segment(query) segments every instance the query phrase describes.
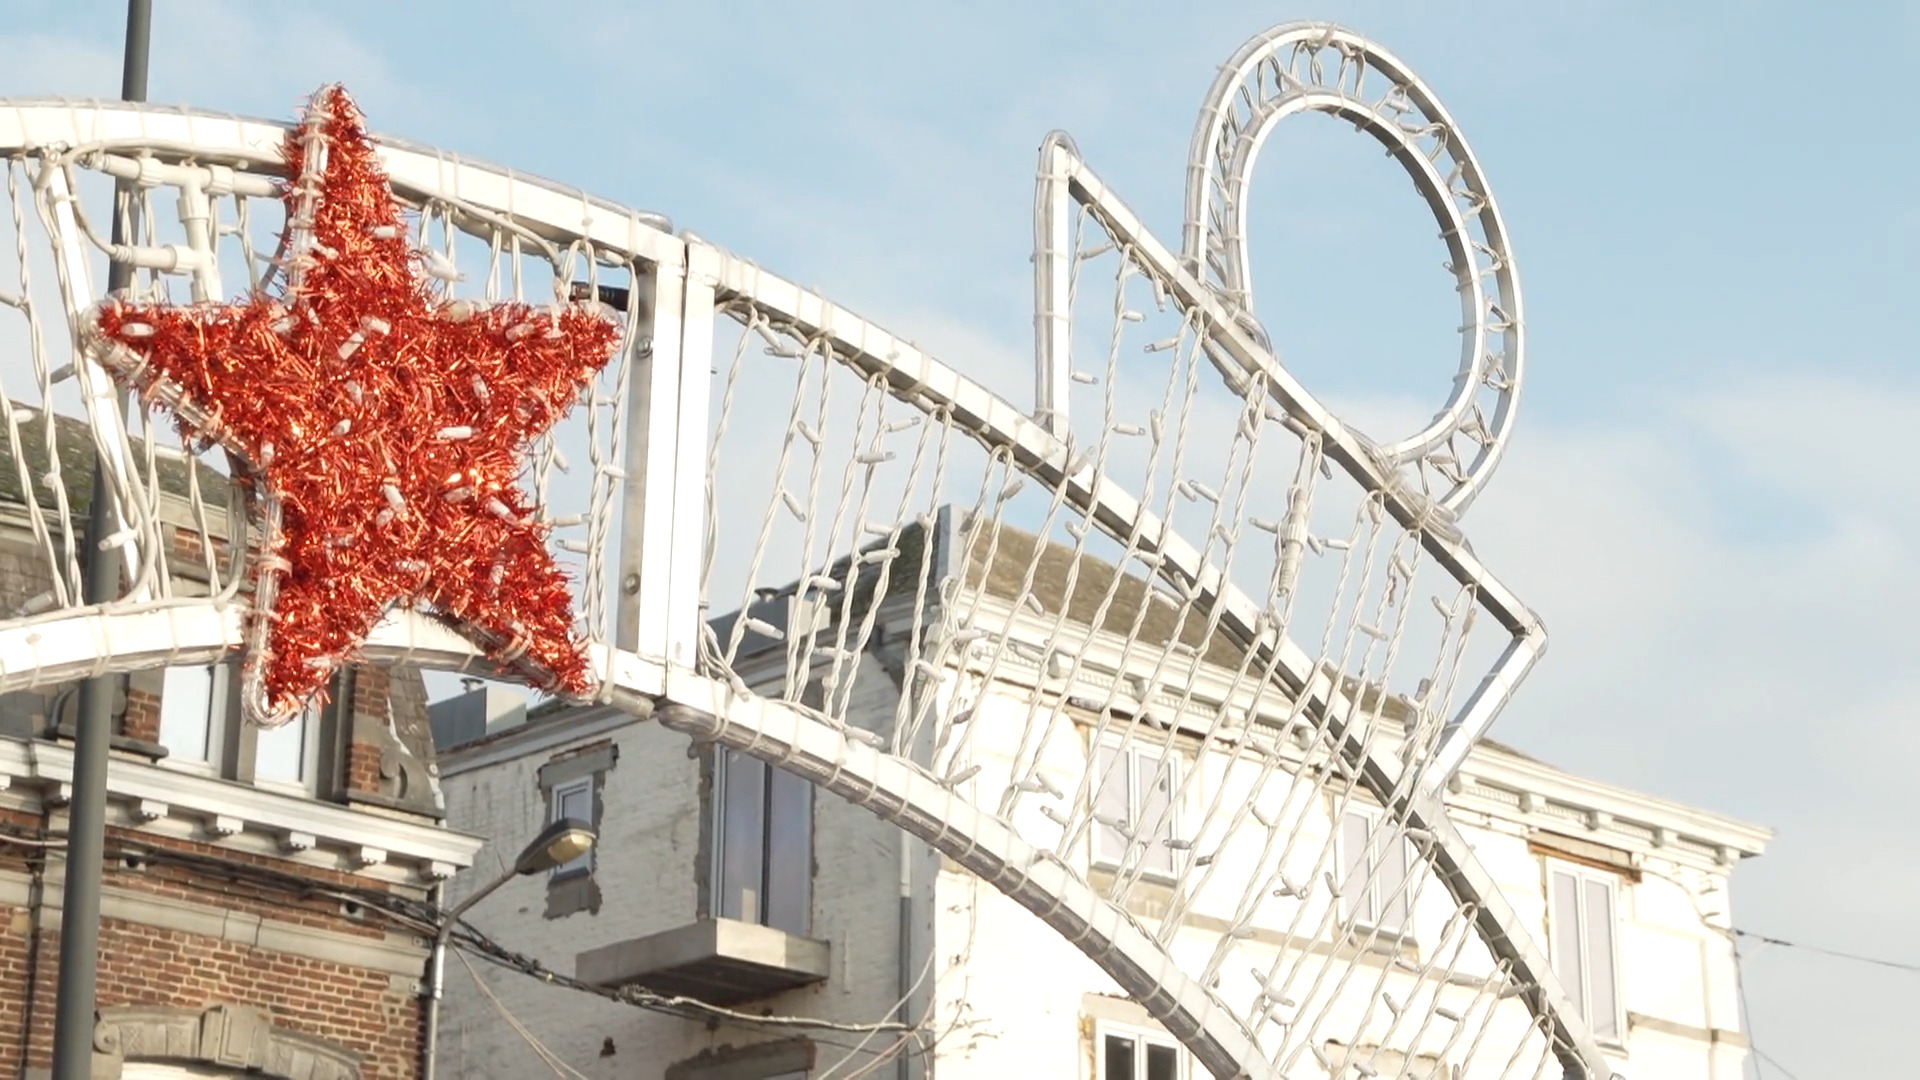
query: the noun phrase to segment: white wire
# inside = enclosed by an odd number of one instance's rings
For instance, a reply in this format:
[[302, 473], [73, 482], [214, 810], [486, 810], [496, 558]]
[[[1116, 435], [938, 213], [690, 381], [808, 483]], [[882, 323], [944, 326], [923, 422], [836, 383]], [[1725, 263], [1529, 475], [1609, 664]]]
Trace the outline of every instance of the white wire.
[[458, 957], [468, 973], [473, 983], [495, 1012], [515, 1033], [519, 1035], [556, 1076], [569, 1077], [575, 1080], [590, 1080], [586, 1075], [572, 1068], [542, 1043], [524, 1023], [504, 1005], [480, 976], [464, 953], [457, 949], [451, 951]]

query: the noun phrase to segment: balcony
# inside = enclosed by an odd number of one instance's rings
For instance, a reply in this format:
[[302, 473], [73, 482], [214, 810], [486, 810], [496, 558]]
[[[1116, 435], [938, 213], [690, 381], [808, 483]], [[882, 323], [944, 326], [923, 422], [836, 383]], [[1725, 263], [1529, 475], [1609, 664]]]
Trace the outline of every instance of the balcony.
[[824, 981], [829, 976], [830, 945], [757, 924], [725, 919], [702, 919], [685, 926], [583, 952], [576, 956], [575, 977], [607, 990], [635, 986], [662, 995], [687, 997], [723, 1007], [743, 1003]]

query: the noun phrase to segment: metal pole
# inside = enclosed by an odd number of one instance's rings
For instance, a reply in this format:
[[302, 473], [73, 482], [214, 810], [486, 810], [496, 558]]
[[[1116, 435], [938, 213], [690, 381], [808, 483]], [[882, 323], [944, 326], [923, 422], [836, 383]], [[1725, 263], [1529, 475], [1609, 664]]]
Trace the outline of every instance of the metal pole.
[[[101, 889], [108, 769], [115, 677], [95, 676], [83, 681], [79, 694], [62, 907], [53, 1063], [54, 1080], [89, 1080], [92, 1068]], [[112, 530], [105, 463], [96, 456], [86, 540], [90, 547], [83, 594], [87, 603], [106, 603], [119, 597], [120, 562], [99, 549], [99, 541]], [[125, 33], [122, 100], [138, 102], [146, 100], [152, 0], [129, 0]], [[132, 281], [132, 266], [116, 262], [109, 267], [109, 291], [125, 289]], [[113, 244], [130, 242], [116, 207], [112, 225]], [[122, 181], [116, 193], [132, 194], [132, 185]]]
[[[437, 1071], [438, 1031], [440, 1005], [444, 995], [445, 956], [451, 937], [458, 927], [463, 914], [520, 873], [517, 866], [508, 868], [484, 886], [444, 913], [430, 952], [423, 1024], [424, 1028], [421, 1075], [422, 1080], [435, 1080]], [[444, 900], [446, 885], [441, 885], [436, 891], [440, 900]]]

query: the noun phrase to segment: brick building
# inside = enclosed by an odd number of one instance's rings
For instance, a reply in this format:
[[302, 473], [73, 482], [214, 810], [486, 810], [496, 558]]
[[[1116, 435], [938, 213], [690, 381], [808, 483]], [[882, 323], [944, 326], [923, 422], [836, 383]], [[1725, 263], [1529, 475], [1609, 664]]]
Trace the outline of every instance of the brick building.
[[[269, 733], [239, 722], [237, 660], [211, 666], [158, 668], [117, 676], [100, 949], [95, 1077], [241, 1076], [310, 1080], [415, 1077], [421, 1054], [421, 985], [430, 950], [421, 919], [437, 885], [470, 862], [479, 841], [446, 828], [427, 727], [425, 682], [413, 668], [361, 665], [336, 679], [329, 704]], [[42, 1077], [50, 1066], [57, 969], [76, 683], [62, 683], [0, 694], [0, 1077]], [[64, 525], [50, 493], [28, 500], [50, 468], [45, 415], [21, 424], [23, 462], [0, 440], [0, 621], [37, 608], [60, 566], [82, 563], [92, 441], [79, 422], [60, 418], [53, 433], [70, 503]], [[175, 454], [157, 467], [163, 520], [170, 522], [170, 582], [176, 595], [206, 594], [208, 558], [227, 559], [232, 487], [205, 464], [189, 485], [188, 460]]]

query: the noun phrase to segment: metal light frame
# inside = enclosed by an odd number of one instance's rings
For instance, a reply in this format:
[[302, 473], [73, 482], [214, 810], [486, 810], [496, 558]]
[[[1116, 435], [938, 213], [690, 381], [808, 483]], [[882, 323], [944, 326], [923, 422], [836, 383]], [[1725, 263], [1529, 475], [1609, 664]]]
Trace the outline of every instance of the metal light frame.
[[[1163, 573], [1178, 575], [1241, 644], [1272, 660], [1281, 680], [1341, 737], [1355, 701], [1293, 642], [1262, 630], [1257, 605], [1136, 499], [1078, 459], [1064, 438], [1063, 218], [1075, 203], [1097, 216], [1207, 329], [1210, 355], [1229, 381], [1263, 378], [1280, 408], [1323, 439], [1327, 456], [1370, 492], [1503, 626], [1510, 640], [1495, 668], [1461, 708], [1423, 785], [1403, 790], [1399, 760], [1348, 741], [1344, 752], [1366, 788], [1426, 836], [1439, 880], [1473, 915], [1507, 982], [1549, 1026], [1552, 1049], [1572, 1075], [1609, 1076], [1606, 1057], [1564, 1001], [1547, 960], [1441, 807], [1442, 786], [1545, 648], [1541, 623], [1465, 546], [1456, 519], [1498, 462], [1517, 402], [1522, 346], [1517, 282], [1496, 211], [1469, 153], [1430, 94], [1394, 58], [1353, 33], [1320, 24], [1293, 24], [1254, 38], [1224, 70], [1196, 132], [1185, 243], [1179, 255], [1158, 242], [1058, 135], [1044, 145], [1035, 234], [1039, 405], [1030, 415], [868, 320], [690, 234], [675, 235], [665, 220], [527, 176], [395, 139], [380, 142], [381, 160], [403, 198], [449, 197], [557, 241], [585, 240], [601, 259], [631, 266], [643, 299], [650, 358], [632, 380], [623, 551], [613, 640], [590, 646], [606, 700], [699, 739], [717, 742], [793, 772], [903, 828], [1012, 897], [1086, 952], [1218, 1076], [1279, 1077], [1252, 1034], [1214, 992], [1181, 970], [1164, 947], [1065, 865], [922, 769], [787, 704], [747, 695], [697, 666], [705, 518], [708, 388], [717, 301], [746, 298], [759, 310], [830, 346], [835, 361], [882, 383], [897, 399], [946, 413], [989, 450], [1001, 450], [1111, 535], [1151, 537]], [[1406, 161], [1417, 141], [1361, 99], [1348, 65], [1391, 75], [1389, 90], [1430, 121], [1462, 166], [1463, 200], [1426, 193], [1446, 224], [1477, 214], [1489, 251], [1449, 240], [1474, 318], [1455, 393], [1432, 425], [1400, 442], [1376, 446], [1345, 425], [1279, 365], [1251, 320], [1242, 194], [1261, 142], [1281, 117], [1314, 108], [1355, 119]], [[134, 602], [58, 611], [0, 625], [0, 690], [179, 663], [212, 662], [242, 644], [241, 612], [201, 601]], [[276, 171], [285, 125], [203, 113], [110, 104], [11, 102], [0, 105], [0, 152], [47, 153], [56, 148], [111, 147], [148, 152], [160, 163], [198, 170]], [[432, 619], [399, 609], [372, 634], [364, 657], [461, 671], [486, 669], [472, 645]], [[1293, 74], [1268, 98], [1256, 89], [1288, 50], [1327, 50], [1340, 59], [1334, 84]], [[68, 302], [76, 316], [93, 302], [74, 235]], [[1481, 450], [1450, 471], [1439, 450], [1466, 431]], [[1254, 104], [1242, 120], [1228, 106], [1241, 99]], [[1458, 475], [1423, 494], [1422, 482]]]

